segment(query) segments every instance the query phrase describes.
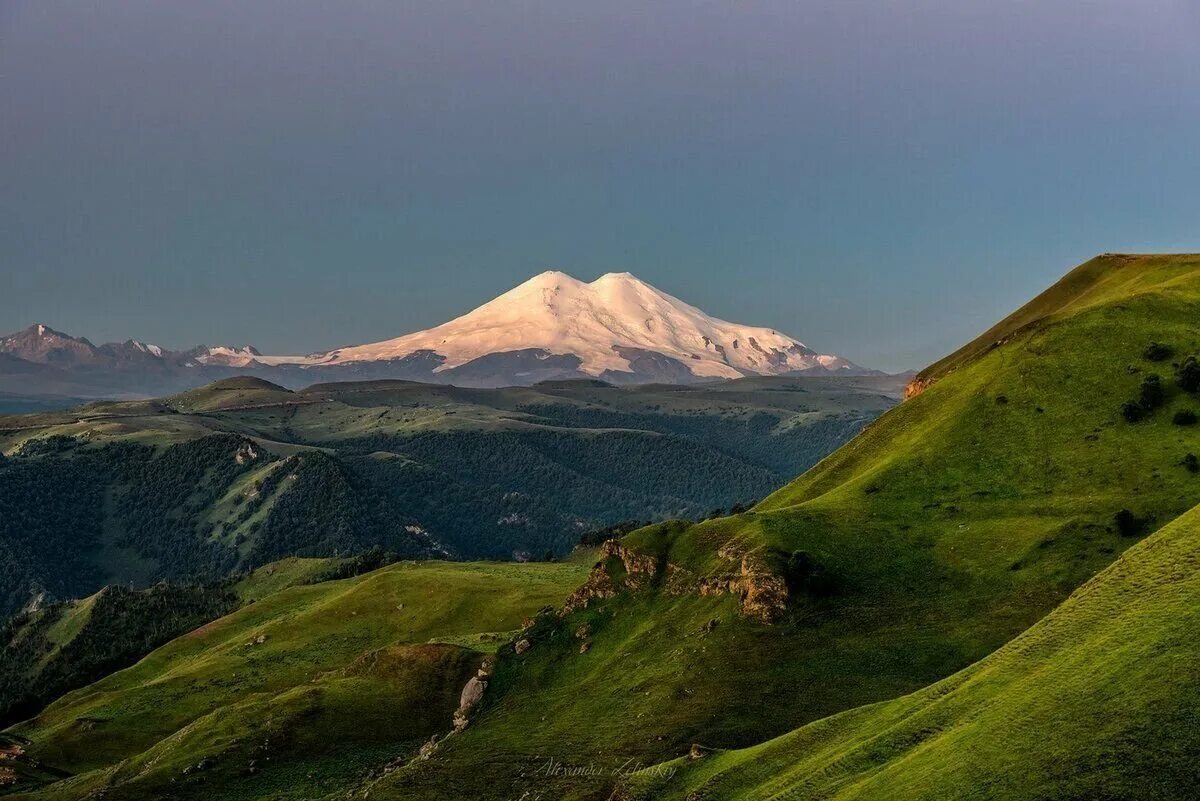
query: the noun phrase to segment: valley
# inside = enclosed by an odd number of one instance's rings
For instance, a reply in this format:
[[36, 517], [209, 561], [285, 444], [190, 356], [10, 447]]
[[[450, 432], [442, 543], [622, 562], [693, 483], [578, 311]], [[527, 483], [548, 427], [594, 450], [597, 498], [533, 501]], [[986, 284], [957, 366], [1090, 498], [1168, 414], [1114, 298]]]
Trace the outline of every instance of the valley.
[[39, 594], [62, 599], [88, 596], [106, 583], [219, 578], [288, 556], [346, 556], [378, 546], [404, 557], [539, 559], [566, 554], [587, 531], [623, 521], [697, 517], [758, 499], [841, 444], [897, 401], [901, 383], [891, 378], [748, 378], [714, 385], [617, 387], [594, 381], [549, 383], [530, 388], [470, 389], [403, 382], [321, 384], [296, 392], [247, 376], [157, 400], [95, 403], [65, 411], [0, 418], [0, 543], [5, 551], [0, 609], [15, 611]]

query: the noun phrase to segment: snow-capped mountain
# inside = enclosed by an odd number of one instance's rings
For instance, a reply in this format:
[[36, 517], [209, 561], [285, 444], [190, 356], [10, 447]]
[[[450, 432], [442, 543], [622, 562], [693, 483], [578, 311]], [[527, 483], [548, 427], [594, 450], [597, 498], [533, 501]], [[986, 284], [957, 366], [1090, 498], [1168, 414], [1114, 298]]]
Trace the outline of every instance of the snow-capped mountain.
[[67, 368], [101, 365], [108, 360], [88, 339], [74, 337], [38, 323], [0, 339], [0, 352], [34, 363]]
[[86, 338], [71, 336], [39, 322], [13, 334], [0, 338], [0, 352], [32, 363], [52, 366], [65, 369], [94, 369], [138, 367], [163, 364], [174, 355], [160, 346], [131, 339], [123, 342], [111, 342], [96, 346]]
[[561, 272], [544, 272], [464, 315], [434, 328], [375, 343], [351, 346], [305, 356], [268, 356], [251, 346], [203, 346], [177, 352], [132, 339], [98, 346], [39, 323], [0, 339], [0, 392], [71, 394], [80, 397], [154, 396], [179, 391], [233, 375], [254, 375], [293, 388], [331, 381], [397, 379], [478, 387], [529, 385], [548, 380], [595, 378], [614, 383], [681, 383], [756, 375], [826, 374], [855, 375], [871, 373], [838, 356], [820, 354], [793, 338], [769, 328], [746, 326], [718, 319], [626, 273], [609, 273], [587, 284]]
[[309, 368], [422, 358], [435, 362], [434, 375], [472, 372], [487, 358], [486, 373], [503, 373], [507, 363], [518, 380], [524, 371], [573, 373], [613, 380], [685, 380], [731, 378], [747, 375], [776, 375], [808, 371], [850, 374], [863, 371], [842, 357], [819, 354], [796, 339], [771, 329], [737, 324], [715, 318], [627, 273], [609, 273], [587, 284], [562, 272], [550, 271], [534, 277], [471, 312], [437, 327], [376, 343], [341, 348], [300, 358], [259, 357], [272, 364], [296, 363]]
[[199, 364], [241, 367], [251, 366], [259, 364], [258, 360], [262, 355], [254, 346], [246, 345], [241, 347], [231, 346], [200, 346], [186, 353], [188, 358]]

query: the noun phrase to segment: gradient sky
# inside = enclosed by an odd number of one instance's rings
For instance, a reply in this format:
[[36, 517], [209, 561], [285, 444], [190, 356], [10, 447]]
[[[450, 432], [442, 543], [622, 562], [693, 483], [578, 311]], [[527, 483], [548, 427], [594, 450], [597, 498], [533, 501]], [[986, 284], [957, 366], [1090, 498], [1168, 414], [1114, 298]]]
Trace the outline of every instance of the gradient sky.
[[819, 349], [887, 370], [922, 366], [961, 343], [1090, 256], [1105, 251], [1200, 250], [1200, 9], [1194, 0], [791, 2], [583, 2], [211, 0], [0, 0], [0, 334], [38, 321], [99, 341], [133, 337], [170, 346], [248, 341], [266, 352], [292, 353], [387, 338], [445, 321], [547, 268], [561, 269], [583, 280], [625, 269], [719, 317], [782, 329]]

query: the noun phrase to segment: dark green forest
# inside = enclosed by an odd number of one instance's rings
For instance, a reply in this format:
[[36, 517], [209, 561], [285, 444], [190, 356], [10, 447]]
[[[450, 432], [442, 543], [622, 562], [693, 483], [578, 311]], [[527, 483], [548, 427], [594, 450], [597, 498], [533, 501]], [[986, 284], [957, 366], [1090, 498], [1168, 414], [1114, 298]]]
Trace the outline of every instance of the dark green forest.
[[138, 592], [119, 586], [109, 586], [85, 601], [56, 603], [11, 617], [0, 628], [0, 647], [5, 657], [0, 662], [0, 726], [27, 717], [63, 693], [129, 665], [154, 648], [187, 631], [227, 613], [237, 605], [236, 596], [225, 586], [177, 586], [164, 583]]
[[[676, 388], [623, 390], [596, 384], [482, 392], [392, 382], [327, 386], [306, 394], [232, 381], [150, 404], [128, 404], [7, 420], [23, 423], [0, 452], [0, 558], [0, 614], [17, 612], [32, 601], [50, 602], [86, 596], [108, 583], [148, 585], [161, 580], [211, 582], [287, 556], [350, 556], [377, 547], [405, 558], [503, 559], [560, 556], [572, 549], [583, 533], [627, 520], [698, 519], [714, 509], [747, 504], [769, 493], [846, 440], [892, 402], [873, 389], [792, 381], [785, 383], [680, 391]], [[95, 428], [110, 419], [120, 419], [119, 429]]]

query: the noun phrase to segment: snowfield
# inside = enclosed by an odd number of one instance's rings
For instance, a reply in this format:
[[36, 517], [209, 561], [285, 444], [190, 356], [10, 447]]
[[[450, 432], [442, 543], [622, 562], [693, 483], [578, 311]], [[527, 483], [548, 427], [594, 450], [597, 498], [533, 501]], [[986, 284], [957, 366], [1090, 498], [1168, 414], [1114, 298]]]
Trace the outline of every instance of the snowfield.
[[608, 273], [588, 284], [561, 272], [548, 270], [472, 311], [434, 328], [375, 343], [347, 347], [303, 357], [255, 357], [263, 364], [331, 365], [399, 359], [419, 351], [431, 351], [445, 358], [438, 371], [449, 370], [488, 354], [535, 349], [558, 355], [573, 354], [581, 360], [580, 371], [596, 377], [608, 371], [631, 372], [631, 360], [651, 351], [680, 361], [698, 377], [733, 378], [749, 374], [773, 375], [818, 368], [836, 372], [861, 370], [839, 356], [819, 354], [795, 339], [771, 329], [741, 325], [718, 319], [626, 273]]

